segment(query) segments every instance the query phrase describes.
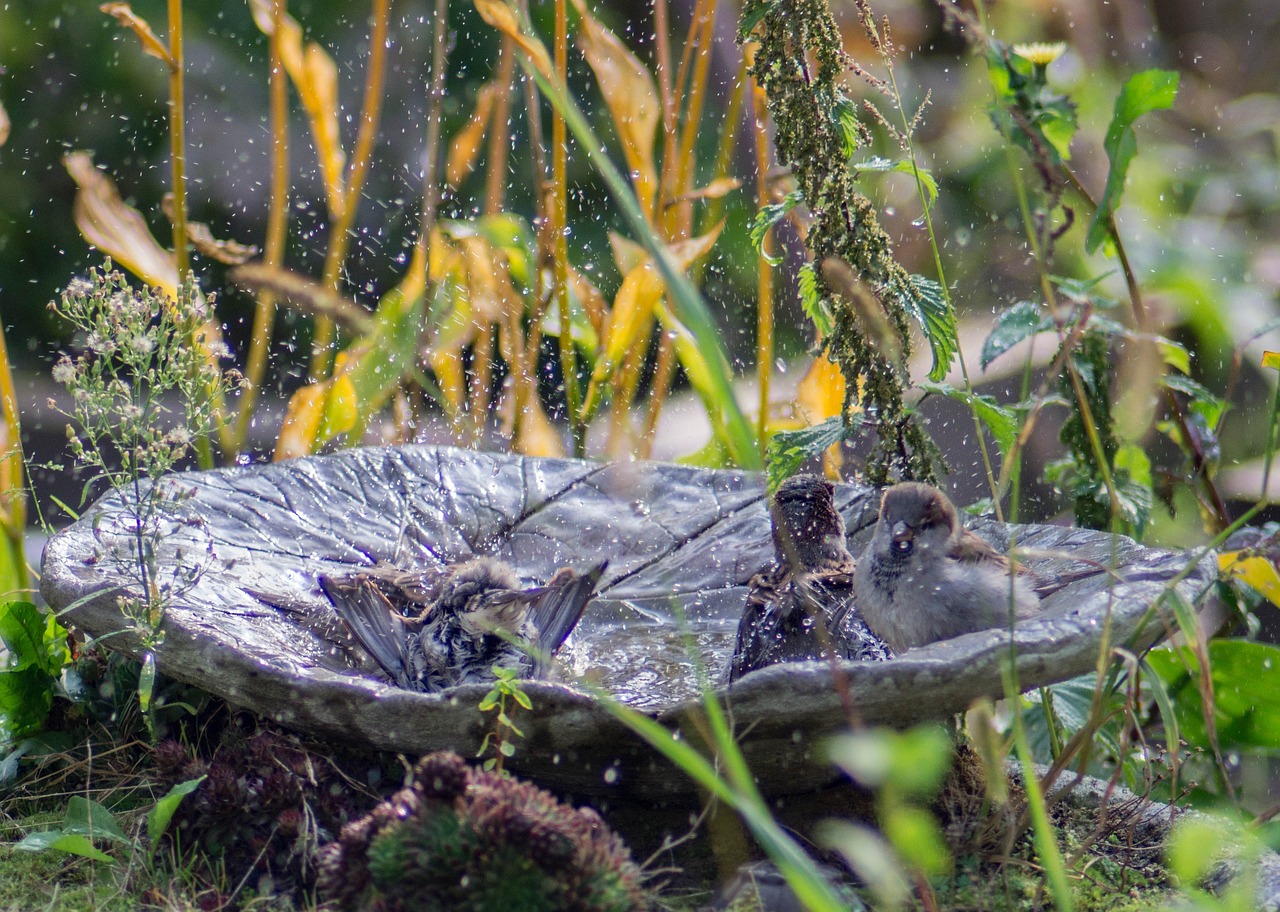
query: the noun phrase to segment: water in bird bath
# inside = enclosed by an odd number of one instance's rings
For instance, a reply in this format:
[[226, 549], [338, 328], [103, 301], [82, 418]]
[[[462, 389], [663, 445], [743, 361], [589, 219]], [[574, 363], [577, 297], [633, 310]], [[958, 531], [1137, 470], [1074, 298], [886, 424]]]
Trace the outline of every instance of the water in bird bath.
[[635, 708], [658, 709], [699, 694], [698, 665], [713, 685], [721, 684], [733, 651], [739, 618], [747, 591], [743, 586], [690, 595], [628, 600], [598, 598], [590, 604], [579, 626], [558, 655], [557, 672], [562, 681], [581, 680], [601, 688]]

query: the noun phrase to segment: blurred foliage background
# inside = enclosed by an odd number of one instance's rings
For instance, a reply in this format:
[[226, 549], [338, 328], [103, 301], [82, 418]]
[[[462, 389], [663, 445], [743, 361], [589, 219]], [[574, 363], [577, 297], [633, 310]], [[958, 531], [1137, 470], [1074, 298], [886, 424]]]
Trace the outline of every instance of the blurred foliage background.
[[[1004, 42], [1066, 40], [1070, 50], [1050, 68], [1052, 82], [1081, 106], [1072, 165], [1096, 193], [1107, 173], [1101, 138], [1119, 85], [1137, 69], [1156, 66], [1180, 70], [1182, 84], [1174, 110], [1146, 119], [1119, 222], [1161, 330], [1194, 352], [1194, 378], [1220, 393], [1239, 371], [1233, 414], [1222, 427], [1224, 486], [1252, 499], [1248, 461], [1261, 454], [1268, 381], [1257, 366], [1262, 349], [1278, 347], [1275, 335], [1257, 340], [1233, 369], [1236, 343], [1280, 314], [1280, 97], [1272, 63], [1280, 52], [1280, 10], [1269, 0], [1100, 4], [1086, 0], [1020, 0], [991, 6], [992, 32]], [[23, 400], [43, 402], [41, 376], [66, 338], [44, 306], [70, 278], [101, 259], [79, 236], [71, 216], [74, 184], [60, 163], [67, 150], [88, 149], [165, 243], [170, 231], [159, 206], [168, 182], [165, 72], [158, 62], [139, 53], [135, 37], [86, 4], [18, 0], [0, 9], [0, 97], [13, 126], [0, 153], [0, 307]], [[989, 120], [986, 70], [944, 26], [940, 8], [928, 0], [892, 0], [874, 8], [889, 19], [900, 54], [898, 78], [908, 104], [932, 96], [917, 138], [917, 153], [942, 186], [934, 216], [970, 359], [998, 310], [1036, 293], [1035, 265], [1026, 252], [1002, 145]], [[246, 4], [193, 5], [186, 11], [189, 205], [192, 217], [210, 223], [216, 235], [262, 246], [269, 196], [268, 47]], [[371, 307], [405, 274], [419, 217], [425, 107], [431, 47], [431, 7], [417, 0], [393, 4], [383, 121], [342, 281], [344, 290]], [[746, 227], [756, 208], [749, 131], [739, 131], [731, 170], [744, 184], [726, 199], [726, 223], [702, 285], [737, 373], [750, 374], [755, 334], [755, 262]], [[623, 227], [596, 173], [572, 143], [569, 156], [569, 259], [611, 299], [622, 278], [609, 251], [608, 232]], [[337, 61], [343, 145], [352, 144], [368, 52], [365, 6], [315, 0], [289, 4], [289, 12]], [[321, 273], [325, 253], [325, 198], [307, 124], [295, 98], [291, 106], [291, 221], [285, 264], [305, 276]], [[498, 37], [469, 4], [450, 4], [451, 54], [442, 130], [446, 141], [464, 127], [497, 55]], [[930, 273], [931, 256], [910, 177], [890, 174], [866, 179], [901, 259], [911, 269]], [[930, 403], [925, 410], [952, 466], [961, 499], [985, 493], [962, 406]], [[284, 311], [276, 326], [268, 390], [287, 397], [305, 376], [310, 327], [307, 319]], [[792, 280], [802, 250], [783, 227], [789, 278], [777, 281], [779, 365], [797, 361], [813, 343], [811, 326], [800, 312]], [[707, 117], [722, 116], [739, 72], [735, 8], [722, 4], [717, 9]], [[224, 284], [221, 265], [200, 262], [203, 284], [224, 292], [217, 305], [227, 338], [242, 364], [252, 317], [251, 296]], [[654, 53], [654, 24], [648, 3], [613, 3], [595, 12], [646, 63]], [[524, 117], [514, 115], [507, 208], [528, 213], [533, 207]], [[570, 46], [570, 83], [601, 136], [614, 137], [609, 117], [578, 48]], [[442, 203], [441, 217], [466, 217], [479, 212], [486, 178], [480, 168]], [[854, 58], [873, 60], [850, 2], [833, 4]], [[1076, 259], [1085, 275], [1114, 268], [1099, 256], [1088, 266], [1076, 231], [1057, 250], [1063, 271]], [[1061, 508], [1045, 487], [1027, 486], [1025, 517], [1050, 516]], [[164, 3], [142, 0], [134, 10], [163, 33]], [[1192, 540], [1201, 534], [1194, 521], [1182, 528], [1157, 524], [1157, 537]], [[1018, 379], [998, 379], [976, 378], [1007, 402]], [[694, 10], [686, 3], [672, 6], [673, 33], [681, 35]], [[531, 9], [539, 33], [550, 35], [550, 6]], [[1052, 459], [1057, 437], [1048, 432], [1032, 459]], [[705, 130], [702, 168], [713, 156], [718, 131]], [[1121, 277], [1113, 273], [1103, 284], [1121, 297]]]

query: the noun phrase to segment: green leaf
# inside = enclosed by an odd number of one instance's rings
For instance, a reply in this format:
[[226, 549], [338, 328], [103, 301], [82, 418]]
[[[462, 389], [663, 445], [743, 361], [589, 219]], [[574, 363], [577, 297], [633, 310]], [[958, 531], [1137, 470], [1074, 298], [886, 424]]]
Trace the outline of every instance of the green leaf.
[[779, 6], [781, 0], [748, 0], [743, 5], [737, 33], [737, 39], [740, 43], [748, 40], [756, 27], [765, 17]]
[[101, 804], [81, 796], [73, 796], [69, 800], [61, 831], [70, 834], [78, 834], [93, 838], [106, 839], [123, 843], [127, 843], [131, 840], [120, 828], [113, 814]]
[[803, 311], [810, 318], [818, 332], [819, 336], [825, 338], [832, 333], [834, 326], [831, 316], [818, 289], [817, 272], [813, 262], [807, 262], [799, 269], [797, 277], [800, 299]]
[[196, 790], [206, 777], [205, 775], [174, 785], [164, 797], [158, 801], [147, 817], [147, 831], [153, 850], [156, 843], [167, 830], [172, 818], [184, 797]]
[[918, 175], [926, 194], [927, 203], [931, 208], [936, 199], [938, 192], [938, 186], [936, 180], [928, 169], [920, 166], [911, 159], [902, 159], [895, 161], [878, 156], [852, 165], [855, 171], [894, 172], [899, 172], [911, 175]]
[[941, 786], [944, 778], [952, 763], [953, 753], [950, 736], [940, 726], [925, 724], [894, 735], [891, 740], [893, 756], [889, 779], [894, 788], [909, 796], [923, 798], [932, 797]]
[[1038, 332], [1051, 328], [1052, 322], [1044, 317], [1039, 306], [1029, 301], [1020, 301], [1003, 311], [997, 318], [995, 326], [985, 341], [982, 350], [980, 360], [981, 367], [985, 370], [994, 360], [1025, 339]]
[[850, 98], [840, 93], [836, 99], [834, 112], [837, 128], [841, 137], [843, 158], [848, 159], [859, 148], [859, 125], [857, 111], [857, 106]]
[[478, 706], [479, 712], [488, 712], [499, 704], [500, 693], [495, 689], [487, 693]]
[[928, 376], [930, 380], [939, 381], [945, 376], [957, 351], [958, 335], [954, 314], [949, 306], [939, 283], [919, 275], [909, 275], [909, 287], [903, 288], [893, 285], [889, 289], [919, 324], [931, 350], [933, 363]]
[[1137, 152], [1137, 143], [1133, 125], [1140, 116], [1151, 111], [1170, 108], [1175, 100], [1179, 84], [1179, 73], [1172, 71], [1153, 69], [1134, 74], [1126, 83], [1116, 101], [1112, 118], [1104, 144], [1110, 163], [1110, 167], [1105, 187], [1089, 225], [1086, 240], [1086, 251], [1093, 254], [1107, 236], [1109, 218], [1114, 215], [1123, 194], [1128, 169]]
[[1133, 529], [1136, 536], [1140, 538], [1149, 520], [1153, 502], [1151, 462], [1145, 451], [1136, 445], [1130, 444], [1120, 448], [1115, 455], [1116, 474], [1114, 479], [1121, 516]]
[[781, 431], [775, 434], [769, 442], [767, 464], [767, 491], [771, 496], [783, 481], [792, 475], [801, 464], [820, 455], [829, 448], [845, 439], [848, 433], [841, 416], [833, 416], [816, 425], [792, 431]]
[[144, 657], [141, 667], [138, 684], [138, 690], [139, 706], [144, 713], [149, 711], [151, 704], [156, 682], [156, 663], [154, 653], [148, 652]]
[[[779, 221], [804, 199], [801, 190], [794, 190], [786, 195], [780, 203], [764, 205], [752, 220], [749, 230], [749, 236], [754, 247], [763, 254], [763, 245], [766, 233]], [[764, 256], [769, 265], [778, 265], [782, 260], [782, 256]]]
[[[1275, 673], [1280, 666], [1280, 649], [1273, 645], [1237, 639], [1215, 639], [1208, 643], [1215, 718], [1220, 743], [1232, 745], [1237, 748], [1254, 747], [1272, 750], [1280, 749], [1280, 675]], [[1148, 654], [1147, 662], [1163, 682], [1170, 698], [1182, 737], [1190, 747], [1211, 748], [1203, 715], [1203, 704], [1198, 687], [1199, 663], [1190, 647], [1175, 650], [1159, 649]]]
[[523, 690], [518, 689], [514, 689], [512, 695], [517, 704], [527, 710], [532, 710], [533, 706], [531, 699]]
[[15, 850], [34, 852], [53, 850], [101, 861], [112, 862], [112, 857], [93, 846], [92, 842], [83, 835], [67, 834], [57, 830], [52, 830], [30, 834], [14, 846]]
[[38, 668], [29, 667], [19, 671], [7, 671], [0, 673], [0, 743], [16, 741], [41, 730], [52, 706], [55, 680]]
[[883, 816], [882, 828], [889, 841], [901, 856], [912, 866], [922, 871], [929, 876], [938, 876], [950, 870], [952, 854], [948, 849], [937, 820], [932, 813], [922, 808], [910, 807], [896, 807]]
[[59, 676], [66, 657], [65, 631], [51, 614], [40, 609], [30, 602], [13, 601], [0, 604], [0, 640], [9, 655], [4, 671], [18, 671], [34, 667], [50, 677]]
[[1002, 454], [1007, 454], [1012, 448], [1019, 430], [1019, 420], [1012, 411], [998, 404], [992, 397], [976, 393], [971, 394], [963, 389], [925, 381], [921, 383], [920, 387], [930, 392], [939, 393], [969, 406], [983, 424], [993, 436]]

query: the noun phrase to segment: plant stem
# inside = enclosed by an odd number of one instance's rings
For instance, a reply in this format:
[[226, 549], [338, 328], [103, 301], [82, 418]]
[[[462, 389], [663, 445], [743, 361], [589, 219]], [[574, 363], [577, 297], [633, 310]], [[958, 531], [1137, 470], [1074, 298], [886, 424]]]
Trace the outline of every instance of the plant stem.
[[[564, 386], [566, 409], [571, 430], [573, 456], [585, 457], [586, 429], [580, 407], [576, 355], [573, 346], [568, 281], [567, 226], [567, 139], [565, 118], [558, 109], [552, 120], [552, 217], [553, 293], [555, 297], [559, 322], [559, 354]], [[554, 63], [556, 75], [561, 84], [567, 84], [567, 0], [555, 0]]]
[[[284, 28], [285, 0], [273, 0], [271, 10], [273, 29], [269, 39], [269, 83], [272, 147], [271, 166], [272, 182], [264, 260], [267, 267], [276, 269], [282, 264], [287, 236], [289, 183], [288, 157], [289, 149], [289, 132], [287, 98], [288, 79], [283, 64], [281, 41]], [[244, 386], [231, 448], [234, 454], [243, 450], [264, 377], [276, 310], [276, 295], [271, 289], [265, 289], [259, 294], [255, 311], [246, 366]]]
[[185, 282], [189, 267], [186, 188], [185, 184], [184, 63], [182, 0], [168, 0], [169, 66], [169, 95], [170, 145], [174, 210], [173, 219], [173, 245], [179, 285]]
[[[332, 215], [334, 222], [329, 235], [322, 283], [336, 293], [341, 283], [341, 272], [348, 251], [351, 227], [354, 223], [364, 182], [369, 169], [380, 118], [385, 81], [390, 0], [373, 0], [369, 58], [364, 95], [357, 138], [341, 198], [341, 209]], [[335, 327], [331, 319], [324, 317], [316, 321], [311, 355], [310, 376], [314, 380], [327, 378], [333, 368]]]

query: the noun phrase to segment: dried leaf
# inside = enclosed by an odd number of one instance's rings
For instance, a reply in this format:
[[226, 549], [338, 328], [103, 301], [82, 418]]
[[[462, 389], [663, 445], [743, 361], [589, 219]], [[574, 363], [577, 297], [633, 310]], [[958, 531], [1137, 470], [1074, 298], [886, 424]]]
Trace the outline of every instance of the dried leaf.
[[[242, 265], [258, 254], [259, 250], [256, 246], [242, 244], [233, 240], [218, 240], [206, 223], [195, 221], [188, 221], [188, 239], [200, 254], [215, 261], [229, 265]], [[161, 209], [172, 224], [174, 220], [173, 194], [168, 192], [162, 199]]]
[[622, 274], [626, 275], [642, 263], [648, 255], [644, 247], [640, 244], [627, 238], [616, 232], [611, 231], [608, 236], [615, 263]]
[[[331, 215], [339, 214], [345, 204], [345, 155], [341, 146], [338, 122], [337, 68], [331, 57], [318, 45], [313, 42], [303, 46], [301, 26], [290, 15], [282, 18], [281, 52], [284, 65], [297, 90], [310, 124], [325, 187], [328, 207]], [[269, 37], [275, 32], [270, 0], [251, 0], [252, 13], [257, 27]]]
[[658, 180], [653, 154], [656, 131], [660, 119], [661, 107], [657, 91], [650, 73], [620, 40], [592, 16], [582, 0], [573, 0], [580, 15], [579, 44], [596, 77], [600, 89], [614, 122], [637, 196], [643, 210], [652, 215]]
[[176, 65], [165, 43], [156, 35], [147, 22], [132, 11], [130, 4], [123, 2], [107, 2], [99, 7], [100, 11], [116, 19], [121, 26], [132, 30], [141, 42], [144, 53], [160, 60], [172, 70]]
[[2, 104], [0, 104], [0, 146], [6, 144], [10, 134], [11, 124], [8, 114]]
[[668, 205], [689, 201], [719, 199], [738, 189], [742, 186], [742, 181], [736, 178], [722, 177], [713, 181], [705, 187], [692, 190], [668, 201]]
[[300, 313], [314, 317], [326, 317], [357, 333], [365, 333], [371, 329], [372, 319], [369, 313], [356, 302], [340, 295], [323, 285], [307, 277], [283, 268], [260, 263], [246, 264], [230, 272], [229, 278], [232, 283], [255, 293], [268, 290], [278, 296], [281, 301]]
[[520, 50], [528, 57], [533, 66], [544, 76], [550, 78], [553, 71], [551, 60], [546, 48], [537, 38], [524, 33], [517, 12], [503, 0], [474, 0], [475, 7], [485, 22], [503, 34], [509, 36]]
[[172, 299], [177, 298], [178, 272], [172, 254], [161, 246], [152, 235], [142, 215], [135, 209], [124, 203], [111, 179], [95, 167], [89, 152], [72, 152], [63, 157], [64, 166], [79, 188], [73, 207], [75, 222], [86, 240], [149, 284], [161, 290]]
[[446, 165], [446, 182], [449, 187], [456, 188], [473, 171], [483, 145], [483, 141], [498, 93], [498, 87], [493, 83], [486, 83], [477, 94], [475, 105], [470, 120], [454, 137], [448, 153]]

